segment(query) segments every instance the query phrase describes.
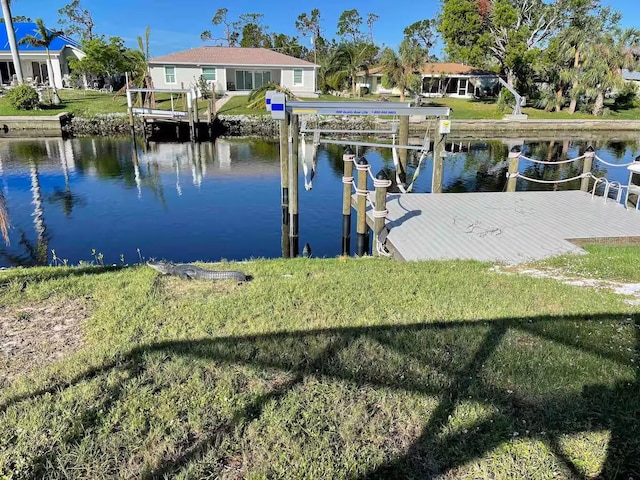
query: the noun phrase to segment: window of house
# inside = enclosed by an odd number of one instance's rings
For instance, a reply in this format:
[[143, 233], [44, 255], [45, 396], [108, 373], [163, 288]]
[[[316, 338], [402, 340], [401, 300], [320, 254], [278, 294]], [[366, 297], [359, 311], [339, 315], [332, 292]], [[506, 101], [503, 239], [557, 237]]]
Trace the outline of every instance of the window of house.
[[303, 83], [303, 70], [297, 68], [293, 70], [293, 84], [296, 85], [302, 85]]
[[202, 75], [206, 81], [216, 81], [216, 68], [214, 67], [203, 67], [202, 70]]
[[170, 84], [175, 84], [176, 82], [175, 67], [173, 66], [166, 66], [164, 67], [165, 71], [165, 83]]

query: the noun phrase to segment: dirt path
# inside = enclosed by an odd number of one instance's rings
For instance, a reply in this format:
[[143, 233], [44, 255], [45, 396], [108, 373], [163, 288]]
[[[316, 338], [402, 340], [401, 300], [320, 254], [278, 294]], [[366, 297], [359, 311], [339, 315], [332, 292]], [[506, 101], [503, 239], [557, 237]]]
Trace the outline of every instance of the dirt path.
[[79, 349], [83, 345], [82, 334], [83, 321], [89, 316], [87, 305], [79, 300], [66, 301], [56, 300], [47, 300], [42, 302], [26, 305], [15, 305], [0, 307], [0, 387], [16, 376], [24, 374], [42, 366], [53, 363]]

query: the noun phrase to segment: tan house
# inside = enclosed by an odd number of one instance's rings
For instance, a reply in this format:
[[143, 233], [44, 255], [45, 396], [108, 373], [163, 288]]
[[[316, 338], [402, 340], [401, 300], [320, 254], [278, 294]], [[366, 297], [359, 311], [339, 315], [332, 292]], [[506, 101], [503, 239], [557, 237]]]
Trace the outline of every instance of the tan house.
[[178, 88], [195, 86], [201, 75], [212, 85], [218, 94], [244, 95], [268, 82], [273, 82], [292, 91], [296, 95], [308, 97], [316, 97], [316, 73], [317, 65], [300, 59], [262, 48], [228, 47], [205, 46], [150, 59], [149, 65], [155, 88]]
[[[493, 92], [498, 84], [498, 73], [482, 70], [471, 66], [455, 63], [427, 63], [421, 68], [422, 84], [420, 94], [426, 97], [439, 97], [448, 96], [458, 98], [473, 98], [480, 97]], [[375, 67], [357, 73], [358, 86], [366, 88], [370, 93], [385, 94], [400, 94], [396, 89], [387, 89], [382, 84], [382, 67]]]

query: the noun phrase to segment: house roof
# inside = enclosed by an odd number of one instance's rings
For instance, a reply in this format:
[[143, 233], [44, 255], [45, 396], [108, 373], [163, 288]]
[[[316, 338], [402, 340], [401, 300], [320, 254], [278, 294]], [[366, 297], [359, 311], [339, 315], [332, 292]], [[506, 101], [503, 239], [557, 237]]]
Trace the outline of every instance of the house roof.
[[631, 71], [627, 69], [623, 69], [622, 72], [623, 79], [626, 80], [640, 81], [640, 72], [636, 71]]
[[[14, 22], [13, 25], [18, 46], [18, 50], [22, 52], [45, 52], [45, 47], [34, 47], [28, 44], [20, 44], [21, 39], [29, 35], [39, 36], [36, 34], [37, 26], [34, 22]], [[71, 38], [62, 35], [53, 39], [49, 47], [50, 52], [58, 52], [67, 46], [76, 48], [80, 48], [79, 44]], [[10, 51], [7, 32], [5, 24], [0, 27], [0, 51]]]
[[263, 48], [203, 46], [150, 59], [149, 63], [154, 64], [182, 64], [248, 66], [290, 66], [313, 67], [314, 64], [294, 57]]
[[[424, 63], [420, 73], [427, 75], [492, 75], [496, 76], [498, 75], [494, 72], [483, 70], [472, 66], [456, 63]], [[378, 66], [367, 69], [369, 71], [362, 71], [357, 74], [359, 75], [381, 75], [384, 67]]]

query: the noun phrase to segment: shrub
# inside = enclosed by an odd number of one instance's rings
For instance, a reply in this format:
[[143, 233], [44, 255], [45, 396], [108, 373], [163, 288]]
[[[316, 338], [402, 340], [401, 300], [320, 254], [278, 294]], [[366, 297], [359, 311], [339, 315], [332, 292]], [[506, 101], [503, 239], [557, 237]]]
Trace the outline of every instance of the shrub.
[[37, 107], [39, 103], [39, 99], [37, 91], [32, 87], [24, 83], [9, 90], [6, 96], [13, 107], [20, 110], [31, 110]]
[[210, 99], [212, 96], [211, 87], [209, 83], [202, 74], [198, 79], [197, 84], [197, 88], [199, 89], [201, 96], [201, 98], [206, 99]]
[[614, 105], [614, 109], [618, 110], [629, 109], [636, 107], [640, 104], [638, 97], [638, 86], [631, 82], [626, 82], [620, 91], [617, 95], [615, 99]]

